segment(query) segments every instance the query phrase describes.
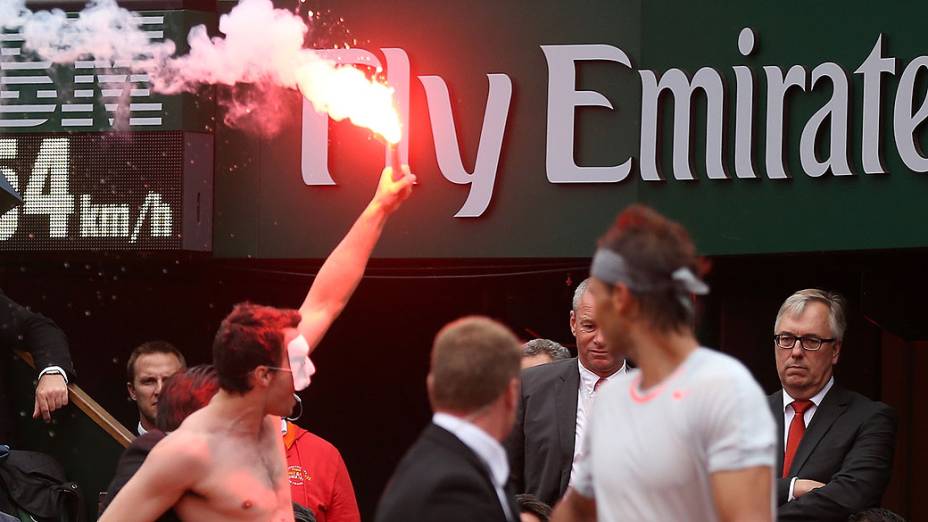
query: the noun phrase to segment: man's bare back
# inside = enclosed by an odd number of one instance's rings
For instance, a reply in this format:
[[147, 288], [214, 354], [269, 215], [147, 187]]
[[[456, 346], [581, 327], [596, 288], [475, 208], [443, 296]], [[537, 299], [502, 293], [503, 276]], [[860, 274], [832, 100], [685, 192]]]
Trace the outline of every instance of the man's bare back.
[[285, 452], [280, 431], [279, 417], [260, 414], [239, 398], [220, 392], [210, 404], [188, 417], [179, 428], [164, 439], [152, 450], [142, 467], [105, 512], [101, 520], [153, 520], [172, 507], [181, 520], [292, 521], [293, 516], [289, 485], [285, 471]]

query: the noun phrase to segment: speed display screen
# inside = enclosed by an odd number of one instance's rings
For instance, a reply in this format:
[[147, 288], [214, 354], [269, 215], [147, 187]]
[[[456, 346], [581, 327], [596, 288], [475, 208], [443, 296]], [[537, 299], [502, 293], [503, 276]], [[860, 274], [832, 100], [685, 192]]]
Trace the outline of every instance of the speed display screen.
[[182, 248], [184, 200], [185, 141], [183, 131], [156, 132], [84, 133], [76, 134], [0, 134], [0, 171], [23, 198], [23, 204], [0, 216], [0, 250], [13, 251], [108, 250], [173, 250]]

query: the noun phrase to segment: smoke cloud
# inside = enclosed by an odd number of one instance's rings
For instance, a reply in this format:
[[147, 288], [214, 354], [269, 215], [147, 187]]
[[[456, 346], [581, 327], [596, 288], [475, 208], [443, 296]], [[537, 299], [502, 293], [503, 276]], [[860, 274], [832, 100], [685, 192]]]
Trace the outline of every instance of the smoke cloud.
[[[138, 15], [118, 6], [115, 0], [91, 0], [76, 18], [69, 18], [60, 10], [33, 12], [26, 8], [24, 0], [0, 0], [0, 25], [20, 32], [24, 38], [23, 48], [43, 60], [55, 63], [68, 63], [78, 60], [106, 60], [148, 75], [153, 91], [164, 94], [193, 92], [205, 85], [233, 86], [229, 95], [219, 97], [227, 112], [226, 122], [232, 126], [241, 121], [265, 134], [275, 132], [279, 125], [255, 125], [254, 116], [263, 112], [261, 90], [278, 96], [280, 88], [299, 89], [318, 111], [327, 113], [335, 120], [347, 118], [360, 125], [377, 127], [384, 114], [371, 115], [371, 104], [384, 108], [372, 112], [393, 111], [392, 88], [369, 80], [362, 72], [349, 67], [340, 67], [303, 46], [310, 29], [302, 18], [286, 10], [274, 8], [270, 0], [243, 0], [219, 21], [220, 36], [210, 37], [205, 26], [195, 26], [186, 37], [191, 51], [177, 57], [174, 42], [151, 42], [140, 26]], [[240, 84], [248, 84], [248, 89], [235, 88]]]

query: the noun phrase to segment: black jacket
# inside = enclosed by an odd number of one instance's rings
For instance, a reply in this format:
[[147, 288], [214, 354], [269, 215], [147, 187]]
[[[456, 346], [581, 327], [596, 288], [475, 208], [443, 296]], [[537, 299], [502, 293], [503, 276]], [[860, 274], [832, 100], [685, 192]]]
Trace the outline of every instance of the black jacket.
[[[812, 418], [799, 445], [787, 477], [783, 479], [784, 432], [783, 390], [769, 396], [770, 406], [777, 424], [776, 440], [778, 440], [777, 485], [778, 520], [783, 521], [815, 520], [820, 521], [845, 521], [852, 514], [867, 508], [878, 506], [891, 476], [895, 443], [896, 424], [894, 411], [888, 406], [834, 384], [826, 395]], [[791, 477], [816, 480], [827, 485], [787, 503]]]
[[513, 431], [506, 443], [510, 461], [510, 486], [515, 493], [531, 493], [545, 503], [553, 506], [565, 493], [569, 480], [574, 457], [578, 393], [580, 380], [578, 363], [576, 357], [526, 369], [522, 373], [521, 399]]
[[0, 512], [15, 513], [18, 506], [41, 522], [72, 522], [84, 520], [83, 501], [77, 484], [66, 480], [62, 467], [50, 456], [43, 453], [13, 450], [5, 457], [0, 460]]
[[[119, 492], [138, 471], [155, 445], [165, 437], [165, 433], [159, 430], [153, 430], [137, 438], [128, 446], [119, 459], [114, 476], [108, 488], [107, 493], [100, 506], [101, 515]], [[171, 509], [158, 520], [162, 522], [168, 522], [179, 520]]]
[[20, 349], [28, 352], [33, 356], [37, 368], [36, 375], [43, 369], [52, 366], [59, 366], [67, 373], [69, 381], [74, 379], [74, 371], [65, 334], [52, 320], [40, 314], [31, 312], [0, 292], [0, 443], [11, 440], [14, 433], [13, 417], [10, 410], [11, 402], [8, 396], [10, 392], [4, 380], [4, 376], [8, 370], [14, 349]]
[[[430, 424], [423, 432], [401, 461], [387, 485], [379, 504], [375, 520], [379, 522], [507, 522], [506, 516], [490, 477], [490, 473], [483, 461], [453, 434], [434, 424]], [[517, 520], [519, 515], [518, 507], [509, 494], [510, 511]]]

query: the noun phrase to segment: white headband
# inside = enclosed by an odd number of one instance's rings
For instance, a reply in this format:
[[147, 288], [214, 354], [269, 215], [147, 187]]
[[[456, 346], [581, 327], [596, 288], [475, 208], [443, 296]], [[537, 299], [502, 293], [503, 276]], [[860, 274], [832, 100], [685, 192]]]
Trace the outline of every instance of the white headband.
[[607, 248], [601, 248], [594, 255], [590, 272], [592, 276], [602, 281], [613, 285], [622, 283], [635, 293], [648, 293], [672, 287], [680, 298], [682, 304], [689, 309], [691, 305], [688, 298], [688, 294], [704, 295], [709, 293], [709, 287], [701, 280], [687, 267], [681, 267], [672, 272], [667, 280], [666, 275], [638, 270], [630, 266], [621, 255]]

